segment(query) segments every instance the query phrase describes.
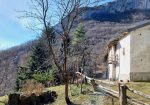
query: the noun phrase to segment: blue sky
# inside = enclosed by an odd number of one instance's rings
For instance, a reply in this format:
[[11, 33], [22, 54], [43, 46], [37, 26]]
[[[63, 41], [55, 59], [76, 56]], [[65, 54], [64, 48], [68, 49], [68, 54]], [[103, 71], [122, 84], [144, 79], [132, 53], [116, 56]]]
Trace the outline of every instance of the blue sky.
[[[0, 50], [3, 50], [11, 47], [14, 46], [24, 43], [28, 41], [36, 38], [37, 37], [36, 33], [31, 30], [27, 29], [26, 26], [29, 20], [25, 19], [18, 19], [18, 15], [19, 17], [21, 14], [15, 11], [28, 10], [28, 6], [27, 5], [29, 0], [0, 0]], [[110, 1], [112, 0], [108, 0], [106, 1]]]
[[0, 50], [6, 49], [11, 47], [14, 46], [24, 43], [29, 40], [36, 38], [36, 33], [35, 33], [32, 31], [26, 28], [27, 21], [26, 19], [20, 20], [22, 19], [18, 19], [18, 16], [21, 14], [15, 11], [17, 11], [26, 10], [27, 8], [27, 0], [0, 0]]

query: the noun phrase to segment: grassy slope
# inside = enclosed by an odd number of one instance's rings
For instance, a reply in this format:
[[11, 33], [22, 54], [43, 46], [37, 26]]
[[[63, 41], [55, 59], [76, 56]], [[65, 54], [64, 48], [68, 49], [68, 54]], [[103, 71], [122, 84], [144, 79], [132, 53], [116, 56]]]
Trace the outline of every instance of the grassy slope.
[[[93, 89], [91, 85], [84, 85], [83, 87], [84, 89], [82, 90], [86, 93], [84, 94], [80, 94], [80, 87], [76, 87], [75, 85], [71, 85], [71, 90], [69, 94], [70, 98], [72, 102], [78, 105], [94, 105], [90, 103], [94, 102], [95, 103], [96, 101], [96, 105], [112, 105], [112, 98], [110, 97], [95, 95], [90, 95], [90, 93], [93, 93]], [[52, 91], [56, 91], [58, 93], [58, 97], [57, 100], [51, 105], [66, 105], [64, 97], [64, 87], [63, 85], [61, 86], [54, 87], [48, 88], [48, 89]], [[115, 99], [114, 98], [114, 103], [115, 105], [119, 105], [117, 100]]]
[[[145, 94], [150, 95], [150, 82], [136, 82], [132, 83], [126, 85], [131, 88], [141, 92]], [[128, 91], [127, 94], [129, 96], [132, 98], [138, 99], [139, 100], [150, 104], [150, 100], [142, 97], [134, 94]]]
[[[80, 88], [74, 85], [72, 85], [68, 88], [72, 90], [69, 92], [69, 94], [70, 98], [72, 102], [76, 104], [80, 104], [85, 101], [89, 99], [90, 97], [90, 96], [86, 94], [91, 93], [92, 93], [93, 90], [91, 86], [88, 85], [84, 86], [86, 85], [83, 86], [85, 91], [88, 93], [85, 94], [80, 94]], [[65, 95], [64, 92], [64, 85], [59, 86], [53, 87], [48, 88], [48, 90], [55, 91], [57, 92], [58, 96], [57, 100], [52, 104], [55, 105], [65, 105], [65, 101], [64, 96]]]
[[[69, 94], [71, 101], [77, 104], [80, 104], [85, 101], [91, 98], [90, 97], [88, 94], [93, 92], [93, 90], [91, 86], [89, 85], [83, 85], [84, 89], [82, 89], [86, 91], [86, 94], [80, 94], [80, 87], [78, 87], [75, 85], [71, 85], [70, 87], [69, 85], [69, 89], [71, 89], [71, 91], [69, 91]], [[60, 85], [62, 86], [51, 87], [46, 89], [47, 90], [56, 91], [58, 95], [57, 99], [56, 100], [53, 104], [54, 105], [65, 105], [64, 92], [64, 85]], [[7, 96], [2, 96], [4, 97], [0, 97], [0, 101], [5, 102], [7, 102], [8, 98]], [[4, 105], [4, 104], [0, 102], [0, 105]]]
[[[145, 94], [150, 95], [150, 82], [131, 82], [126, 84], [128, 87], [141, 92]], [[144, 102], [149, 103], [150, 103], [150, 100], [142, 97], [133, 93], [132, 93], [128, 91], [127, 90], [127, 95], [132, 98], [137, 99]], [[118, 87], [114, 86], [114, 87], [111, 88], [118, 91]]]
[[[4, 105], [5, 102], [7, 102], [8, 98], [7, 94], [6, 96], [4, 96], [0, 97], [0, 105]], [[4, 103], [3, 104], [3, 102], [4, 102]]]
[[[72, 101], [77, 104], [82, 104], [80, 103], [84, 102], [88, 100], [91, 100], [91, 97], [87, 94], [93, 91], [92, 86], [87, 85], [85, 86], [86, 85], [83, 86], [87, 93], [85, 94], [80, 94], [80, 87], [75, 86], [77, 85], [72, 85], [68, 88], [70, 89], [71, 87], [71, 92], [70, 90], [69, 94], [71, 101]], [[127, 86], [134, 89], [142, 92], [146, 94], [150, 95], [150, 82], [135, 82], [131, 83], [128, 83]], [[64, 85], [60, 85], [62, 86], [51, 87], [46, 89], [53, 91], [56, 91], [58, 95], [58, 99], [57, 97], [56, 102], [53, 103], [53, 105], [65, 105], [64, 92]], [[135, 98], [139, 100], [144, 101], [148, 103], [150, 103], [150, 100], [145, 99], [139, 96], [133, 94], [129, 92], [127, 93], [128, 95], [129, 96], [133, 98]], [[0, 97], [0, 101], [6, 102], [8, 99], [8, 97], [6, 96], [2, 96], [4, 97]], [[117, 87], [113, 87], [113, 89], [117, 90]], [[0, 105], [5, 105], [1, 103], [0, 103]]]
[[131, 83], [128, 83], [127, 86], [134, 89], [142, 92], [146, 94], [150, 95], [150, 82], [135, 82]]

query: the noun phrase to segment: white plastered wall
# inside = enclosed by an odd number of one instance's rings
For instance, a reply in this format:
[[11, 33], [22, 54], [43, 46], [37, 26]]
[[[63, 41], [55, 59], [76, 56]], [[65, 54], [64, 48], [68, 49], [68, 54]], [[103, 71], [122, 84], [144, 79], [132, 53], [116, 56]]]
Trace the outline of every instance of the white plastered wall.
[[[108, 65], [109, 75], [109, 79], [113, 80], [117, 79], [116, 78], [115, 65], [111, 63], [109, 64]], [[114, 61], [115, 57], [114, 59], [115, 55], [115, 46], [111, 46], [109, 50], [108, 56], [108, 60], [111, 62]]]
[[116, 78], [120, 80], [126, 80], [124, 81], [129, 80], [130, 80], [130, 36], [131, 38], [130, 34], [128, 35], [119, 41], [116, 47], [116, 56], [117, 60], [116, 69]]

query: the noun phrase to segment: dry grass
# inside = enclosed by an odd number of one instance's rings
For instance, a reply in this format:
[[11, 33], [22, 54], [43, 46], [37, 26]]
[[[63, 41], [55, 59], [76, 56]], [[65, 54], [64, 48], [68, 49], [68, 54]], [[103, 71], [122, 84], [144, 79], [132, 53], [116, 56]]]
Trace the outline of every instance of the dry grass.
[[150, 95], [150, 82], [132, 82], [130, 83], [129, 83], [126, 85], [130, 88], [143, 92], [145, 94], [146, 94]]
[[[91, 97], [87, 94], [92, 93], [93, 90], [91, 86], [90, 85], [86, 85], [86, 87], [84, 84], [84, 88], [85, 86], [84, 90], [86, 91], [86, 94], [80, 94], [80, 87], [78, 87], [75, 85], [71, 85], [70, 87], [69, 85], [69, 90], [72, 90], [70, 91], [69, 91], [69, 95], [72, 102], [76, 104], [80, 104], [85, 101], [89, 99]], [[66, 103], [65, 102], [64, 95], [65, 97], [64, 90], [64, 85], [60, 85], [62, 86], [51, 87], [47, 89], [53, 91], [56, 91], [57, 95], [58, 93], [58, 98], [56, 100], [53, 104], [54, 105], [65, 105]]]
[[[102, 95], [91, 95], [92, 92], [93, 94], [93, 87], [90, 85], [84, 85], [83, 88], [84, 94], [80, 94], [80, 87], [78, 87], [75, 85], [71, 85], [71, 87], [69, 93], [70, 100], [74, 103], [80, 105], [112, 105], [112, 98], [114, 102], [114, 105], [118, 105], [118, 99], [115, 99], [111, 97]], [[58, 95], [58, 97], [54, 103], [51, 105], [66, 105], [64, 97], [64, 85], [60, 85], [62, 86], [59, 86], [48, 88], [48, 90], [56, 91]]]
[[[70, 87], [69, 85], [69, 90], [72, 90], [68, 92], [70, 93], [69, 94], [70, 98], [73, 103], [80, 104], [85, 101], [89, 100], [91, 98], [88, 94], [93, 92], [93, 90], [91, 86], [90, 85], [86, 85], [82, 86], [85, 88], [82, 90], [86, 91], [86, 94], [80, 94], [80, 87], [78, 87], [75, 85], [71, 85]], [[64, 93], [64, 85], [60, 85], [62, 86], [58, 86], [47, 88], [45, 89], [47, 90], [56, 91], [58, 95], [58, 97], [54, 103], [52, 104], [55, 105], [65, 105], [66, 103], [65, 104]], [[8, 98], [7, 96], [3, 96], [5, 97], [0, 97], [0, 101], [7, 102]], [[31, 91], [31, 87], [33, 86], [29, 86], [30, 89], [27, 89], [27, 91]], [[0, 105], [4, 105], [4, 104], [0, 102]], [[30, 92], [27, 92], [28, 95]]]
[[4, 102], [5, 104], [8, 100], [8, 96], [7, 95], [5, 96], [0, 97], [0, 105], [5, 105]]
[[[126, 84], [128, 87], [141, 92], [145, 94], [150, 95], [150, 82], [131, 82]], [[142, 101], [146, 103], [150, 103], [150, 100], [142, 97], [133, 93], [129, 91], [127, 91], [127, 95], [132, 98]], [[116, 86], [115, 86], [110, 87], [114, 90], [118, 91], [118, 87]]]
[[[93, 100], [92, 98], [94, 98], [94, 97], [88, 94], [93, 92], [93, 90], [92, 86], [88, 85], [84, 85], [84, 88], [85, 94], [80, 94], [80, 87], [78, 87], [75, 85], [71, 85], [69, 88], [70, 92], [69, 90], [69, 94], [71, 101], [75, 103], [76, 104], [80, 104], [84, 102], [89, 102]], [[132, 83], [127, 83], [126, 85], [129, 87], [142, 92], [146, 94], [149, 94], [150, 96], [150, 82], [134, 82]], [[58, 95], [58, 97], [54, 103], [52, 104], [55, 105], [65, 105], [64, 92], [64, 85], [60, 85], [62, 86], [58, 86], [47, 88], [46, 88], [47, 90], [56, 91]], [[135, 99], [141, 100], [145, 102], [150, 103], [150, 100], [144, 99], [139, 96], [135, 95], [132, 93], [128, 92], [127, 95], [133, 98], [137, 98]], [[104, 99], [102, 100], [106, 101], [106, 104], [108, 105], [110, 104], [111, 105], [112, 98], [108, 97], [107, 99], [107, 97]], [[8, 97], [6, 96], [2, 96], [4, 97], [0, 97], [0, 101], [6, 102], [8, 99]], [[101, 102], [102, 97], [99, 96], [95, 98], [97, 98], [97, 101]], [[112, 89], [117, 90], [118, 90], [118, 87], [112, 87]], [[115, 98], [114, 102], [115, 100], [115, 105], [117, 105], [116, 101], [117, 101]], [[84, 105], [90, 105], [88, 104], [81, 104]], [[1, 103], [0, 103], [0, 105], [5, 105]]]
[[28, 80], [24, 86], [23, 87], [21, 91], [22, 91], [23, 95], [29, 96], [33, 93], [34, 93], [38, 96], [39, 95], [43, 92], [44, 88], [44, 86], [40, 83], [35, 82], [37, 81], [32, 80]]
[[[135, 82], [131, 83], [128, 83], [127, 85], [128, 87], [141, 92], [145, 94], [150, 95], [150, 82]], [[138, 99], [139, 100], [150, 104], [150, 100], [142, 97], [131, 92], [127, 91], [127, 95], [132, 98]]]

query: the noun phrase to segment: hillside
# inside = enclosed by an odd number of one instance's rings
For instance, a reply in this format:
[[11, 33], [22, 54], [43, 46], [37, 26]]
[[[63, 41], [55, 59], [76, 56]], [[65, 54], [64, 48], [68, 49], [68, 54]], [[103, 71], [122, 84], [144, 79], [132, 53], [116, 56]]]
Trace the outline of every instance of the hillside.
[[[104, 97], [100, 97], [100, 95], [92, 95], [93, 91], [94, 91], [92, 86], [87, 84], [84, 84], [83, 87], [84, 94], [81, 94], [80, 91], [80, 87], [77, 87], [77, 85], [72, 85], [70, 86], [70, 90], [69, 95], [72, 101], [77, 104], [85, 105], [89, 104], [88, 105], [94, 101], [97, 103], [105, 102], [106, 104], [104, 105], [111, 105], [112, 103], [112, 97]], [[64, 85], [59, 85], [61, 86], [49, 87], [51, 88], [46, 88], [46, 90], [56, 91], [58, 95], [57, 99], [56, 100], [52, 105], [61, 105], [59, 104], [65, 105], [64, 95], [64, 91], [61, 90], [64, 90]], [[149, 86], [150, 88], [150, 83], [146, 82], [133, 82], [131, 83], [125, 84], [129, 87], [144, 93], [146, 94], [150, 93]], [[133, 94], [128, 92], [129, 95], [132, 95], [132, 97], [136, 98], [143, 101], [143, 100], [147, 102], [149, 102], [150, 100], [141, 98], [140, 96], [134, 95]], [[8, 100], [8, 96], [6, 95], [7, 96], [0, 97], [0, 101], [0, 105], [5, 105], [2, 103], [1, 102], [7, 102]], [[111, 86], [109, 87], [113, 89], [113, 90], [118, 91], [118, 87], [116, 86]], [[118, 100], [116, 98], [115, 103], [115, 105], [117, 104]]]
[[[95, 7], [91, 7], [81, 8], [82, 13], [80, 15], [77, 19], [72, 29], [72, 33], [74, 31], [78, 23], [79, 23], [81, 19], [83, 23], [84, 24], [86, 33], [86, 37], [88, 40], [88, 47], [92, 49], [91, 52], [94, 53], [100, 54], [99, 60], [99, 64], [101, 63], [104, 55], [106, 51], [106, 45], [110, 39], [114, 38], [117, 34], [115, 33], [118, 33], [142, 21], [146, 20], [150, 18], [150, 13], [149, 15], [150, 9], [150, 1], [148, 0], [115, 0], [115, 1], [99, 6]], [[31, 46], [33, 46], [33, 42], [25, 44], [3, 51], [0, 52], [0, 70], [1, 70], [0, 74], [0, 78], [4, 78], [4, 80], [2, 84], [2, 90], [0, 93], [0, 95], [4, 95], [2, 94], [7, 93], [10, 91], [14, 89], [15, 83], [16, 75], [18, 68], [19, 65], [24, 65], [26, 61], [27, 63], [27, 58], [29, 57], [31, 50]], [[61, 30], [60, 25], [58, 24], [54, 27], [58, 30]], [[90, 68], [88, 63], [87, 66], [87, 70], [90, 70], [89, 71], [94, 68], [92, 67]], [[92, 66], [92, 62], [89, 62], [90, 64]], [[3, 74], [7, 74], [6, 76]]]
[[29, 56], [31, 52], [31, 46], [35, 44], [32, 42], [28, 42], [22, 45], [11, 48], [7, 50], [5, 50], [0, 52], [0, 82], [1, 86], [0, 91], [0, 96], [3, 95], [8, 92], [13, 91], [14, 87], [15, 87], [15, 83], [17, 75], [17, 72], [19, 68], [19, 66], [24, 66], [26, 63]]

